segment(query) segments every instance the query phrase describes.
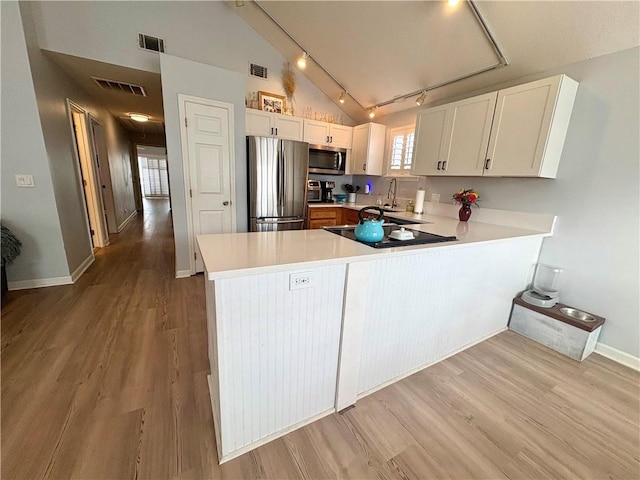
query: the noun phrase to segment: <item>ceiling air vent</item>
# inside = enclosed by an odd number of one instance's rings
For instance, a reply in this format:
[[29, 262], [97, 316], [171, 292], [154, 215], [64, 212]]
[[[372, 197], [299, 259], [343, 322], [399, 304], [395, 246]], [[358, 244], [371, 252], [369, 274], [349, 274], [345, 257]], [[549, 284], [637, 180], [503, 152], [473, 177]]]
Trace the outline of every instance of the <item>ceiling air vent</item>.
[[99, 78], [95, 77], [91, 77], [96, 83], [100, 88], [107, 90], [118, 91], [138, 96], [147, 97], [144, 87], [137, 85], [127, 83], [113, 80]]
[[250, 75], [259, 78], [267, 79], [267, 67], [259, 65], [252, 63], [250, 63]]
[[138, 33], [138, 43], [140, 48], [145, 50], [157, 52], [164, 52], [164, 40], [160, 38]]

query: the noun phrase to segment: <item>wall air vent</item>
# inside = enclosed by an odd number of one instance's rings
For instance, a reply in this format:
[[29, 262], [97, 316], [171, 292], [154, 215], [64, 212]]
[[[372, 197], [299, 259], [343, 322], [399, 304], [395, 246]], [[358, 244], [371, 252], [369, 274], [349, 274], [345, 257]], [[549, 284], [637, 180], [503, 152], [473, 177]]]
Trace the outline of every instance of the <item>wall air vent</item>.
[[266, 79], [267, 77], [267, 67], [259, 65], [252, 63], [250, 63], [250, 67], [249, 72], [251, 76], [259, 78]]
[[164, 44], [164, 40], [160, 38], [138, 33], [138, 44], [140, 48], [146, 50], [156, 52], [165, 52]]
[[118, 81], [94, 77], [91, 77], [96, 83], [100, 88], [107, 90], [118, 91], [129, 94], [146, 97], [147, 95], [143, 87], [141, 86]]

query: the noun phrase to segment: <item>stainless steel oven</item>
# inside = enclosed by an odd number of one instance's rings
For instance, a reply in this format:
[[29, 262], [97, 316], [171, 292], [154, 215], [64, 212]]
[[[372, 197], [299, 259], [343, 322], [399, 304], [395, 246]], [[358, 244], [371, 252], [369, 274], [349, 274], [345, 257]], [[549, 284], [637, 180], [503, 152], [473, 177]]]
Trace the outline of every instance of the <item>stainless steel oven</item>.
[[320, 145], [309, 145], [309, 173], [340, 175], [344, 175], [346, 166], [347, 156], [347, 151], [346, 149]]

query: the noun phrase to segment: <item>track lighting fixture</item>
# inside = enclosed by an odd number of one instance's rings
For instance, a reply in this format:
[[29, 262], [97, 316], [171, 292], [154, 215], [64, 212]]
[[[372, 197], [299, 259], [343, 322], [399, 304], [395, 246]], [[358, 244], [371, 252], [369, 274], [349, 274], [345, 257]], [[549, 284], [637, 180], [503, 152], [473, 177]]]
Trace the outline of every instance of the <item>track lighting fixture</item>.
[[422, 91], [422, 92], [416, 100], [416, 104], [419, 106], [420, 106], [425, 102], [427, 94], [426, 95], [426, 91]]
[[375, 117], [376, 107], [371, 107], [368, 111], [368, 116], [373, 119]]
[[306, 67], [306, 60], [308, 57], [308, 56], [307, 52], [303, 51], [302, 54], [302, 55], [297, 61], [297, 66], [301, 69], [307, 68]]
[[343, 91], [340, 96], [339, 98], [339, 102], [342, 104], [344, 104], [346, 99], [346, 91]]
[[448, 0], [448, 3], [449, 7], [455, 7], [459, 2], [459, 0]]

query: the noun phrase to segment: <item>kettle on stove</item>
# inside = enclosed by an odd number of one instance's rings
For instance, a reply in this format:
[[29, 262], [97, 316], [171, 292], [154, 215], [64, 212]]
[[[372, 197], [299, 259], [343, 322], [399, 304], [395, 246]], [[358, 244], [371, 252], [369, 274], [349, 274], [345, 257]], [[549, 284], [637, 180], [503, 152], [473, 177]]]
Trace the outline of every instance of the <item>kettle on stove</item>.
[[[384, 237], [383, 222], [384, 211], [381, 208], [374, 206], [363, 207], [359, 212], [359, 222], [356, 227], [354, 233], [357, 240], [372, 243], [381, 241]], [[378, 218], [373, 218], [370, 216], [365, 218], [365, 213], [368, 211], [378, 211]]]

